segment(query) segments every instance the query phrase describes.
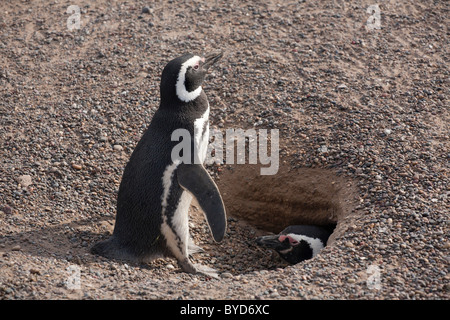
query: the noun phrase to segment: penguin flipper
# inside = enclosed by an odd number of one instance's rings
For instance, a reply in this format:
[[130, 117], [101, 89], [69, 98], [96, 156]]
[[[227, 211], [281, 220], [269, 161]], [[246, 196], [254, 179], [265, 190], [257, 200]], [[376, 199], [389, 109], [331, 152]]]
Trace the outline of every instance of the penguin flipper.
[[225, 208], [219, 191], [216, 185], [202, 164], [180, 164], [177, 169], [177, 179], [180, 186], [194, 196], [205, 214], [206, 218], [215, 241], [219, 242], [224, 238], [226, 227], [226, 217]]

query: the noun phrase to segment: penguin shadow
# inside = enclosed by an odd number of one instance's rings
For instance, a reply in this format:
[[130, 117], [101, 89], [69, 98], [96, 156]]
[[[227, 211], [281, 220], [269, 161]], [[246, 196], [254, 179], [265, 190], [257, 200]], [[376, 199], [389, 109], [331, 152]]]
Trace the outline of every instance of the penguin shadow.
[[26, 255], [40, 257], [46, 259], [54, 259], [71, 264], [82, 266], [87, 266], [98, 263], [106, 265], [112, 262], [146, 270], [163, 269], [171, 264], [175, 266], [176, 264], [175, 260], [158, 259], [149, 263], [144, 263], [122, 260], [105, 258], [91, 253], [91, 247], [99, 241], [104, 240], [111, 236], [114, 225], [114, 218], [110, 217], [102, 217], [93, 222], [92, 219], [84, 219], [61, 223], [54, 225], [37, 227], [29, 231], [12, 233], [0, 236], [0, 243], [2, 246], [0, 249], [0, 256], [6, 256], [14, 254], [18, 251]]
[[12, 233], [0, 236], [0, 243], [3, 245], [0, 251], [3, 255], [7, 255], [14, 251], [19, 251], [26, 254], [48, 258], [53, 258], [63, 260], [80, 265], [98, 261], [100, 258], [90, 253], [90, 247], [96, 242], [106, 238], [110, 234], [109, 230], [112, 229], [114, 220], [108, 217], [98, 219], [95, 223], [90, 219], [77, 220], [50, 225], [44, 225], [28, 231]]
[[[126, 265], [145, 270], [168, 270], [175, 275], [184, 273], [177, 263], [176, 259], [169, 257], [159, 258], [149, 262], [134, 262], [126, 260], [111, 259], [96, 255], [90, 252], [92, 246], [99, 241], [107, 239], [112, 233], [115, 220], [111, 217], [102, 217], [94, 221], [87, 219], [69, 221], [52, 225], [38, 226], [29, 231], [15, 232], [0, 236], [0, 255], [7, 256], [18, 251], [26, 255], [41, 257], [47, 259], [52, 258], [73, 264], [85, 266], [95, 263], [108, 263], [113, 262]], [[216, 269], [219, 273], [228, 272], [236, 275], [261, 270], [285, 266], [284, 262], [270, 252], [258, 247], [253, 239], [261, 233], [253, 231], [252, 227], [244, 224], [233, 218], [229, 218], [228, 224], [230, 232], [222, 242], [218, 243], [211, 239], [203, 214], [194, 209], [193, 220], [202, 219], [203, 221], [193, 221], [195, 225], [193, 233], [196, 239], [195, 243], [204, 249], [200, 252], [192, 254], [190, 259], [195, 263], [200, 263]], [[239, 235], [246, 234], [246, 237], [238, 236]]]
[[[55, 259], [72, 264], [83, 266], [87, 266], [98, 263], [106, 265], [110, 263], [126, 264], [131, 267], [151, 271], [168, 272], [174, 276], [185, 274], [178, 265], [176, 259], [171, 257], [159, 258], [149, 262], [135, 262], [126, 260], [112, 259], [96, 255], [90, 252], [91, 247], [99, 241], [107, 239], [111, 235], [114, 225], [114, 219], [110, 217], [103, 217], [94, 222], [90, 219], [76, 220], [58, 224], [38, 227], [28, 231], [12, 233], [0, 236], [0, 255], [7, 256], [18, 251], [27, 255], [40, 257], [46, 259]], [[196, 239], [195, 244], [201, 247], [202, 251], [190, 255], [190, 261], [211, 267], [217, 270], [219, 274], [230, 273], [235, 276], [265, 270], [274, 270], [292, 265], [283, 260], [275, 251], [263, 248], [256, 244], [256, 238], [262, 235], [267, 235], [267, 232], [255, 228], [250, 224], [232, 217], [228, 217], [228, 228], [227, 235], [220, 243], [216, 243], [211, 237], [202, 213], [194, 208], [191, 213], [195, 226], [190, 234]]]

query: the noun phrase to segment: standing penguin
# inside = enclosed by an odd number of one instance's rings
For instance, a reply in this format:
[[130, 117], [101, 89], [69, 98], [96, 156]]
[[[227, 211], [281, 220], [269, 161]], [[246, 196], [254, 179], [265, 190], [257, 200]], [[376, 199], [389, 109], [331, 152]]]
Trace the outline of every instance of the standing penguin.
[[[207, 56], [203, 58], [192, 54], [187, 54], [170, 61], [162, 72], [160, 88], [160, 105], [148, 128], [134, 150], [124, 171], [118, 194], [116, 219], [113, 236], [92, 246], [92, 252], [109, 258], [147, 262], [159, 257], [174, 256], [185, 273], [202, 273], [215, 276], [215, 270], [204, 266], [191, 264], [188, 252], [197, 247], [190, 244], [188, 221], [188, 212], [192, 198], [195, 197], [205, 215], [214, 239], [218, 242], [223, 239], [226, 228], [226, 212], [218, 188], [203, 166], [209, 141], [209, 103], [202, 87], [208, 69], [222, 57], [222, 53]], [[187, 130], [191, 136], [192, 161], [183, 162], [179, 159], [173, 159], [172, 150], [178, 142], [172, 140], [172, 133], [178, 129]]]

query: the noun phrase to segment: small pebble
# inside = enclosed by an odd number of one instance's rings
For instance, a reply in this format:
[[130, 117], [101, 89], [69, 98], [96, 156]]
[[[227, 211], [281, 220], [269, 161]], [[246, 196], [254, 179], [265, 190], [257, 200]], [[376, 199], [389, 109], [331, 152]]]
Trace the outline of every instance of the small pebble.
[[27, 187], [32, 184], [32, 179], [30, 175], [20, 175], [17, 180], [19, 184], [23, 187]]
[[73, 169], [80, 170], [82, 169], [82, 165], [73, 163], [72, 166]]
[[118, 152], [123, 151], [123, 147], [120, 145], [114, 145], [113, 148], [115, 151], [120, 151]]
[[348, 241], [346, 243], [345, 241], [345, 246], [351, 248], [355, 247], [354, 246], [354, 244], [352, 242]]
[[5, 214], [10, 215], [14, 212], [13, 211], [12, 207], [11, 207], [7, 205], [2, 206], [4, 207], [0, 207], [1, 208], [1, 212], [2, 210]]
[[152, 10], [150, 7], [146, 6], [145, 5], [142, 9], [141, 13], [148, 14], [149, 14], [153, 11]]
[[30, 270], [30, 274], [34, 274], [39, 275], [41, 274], [40, 270], [36, 269], [30, 269], [29, 272]]

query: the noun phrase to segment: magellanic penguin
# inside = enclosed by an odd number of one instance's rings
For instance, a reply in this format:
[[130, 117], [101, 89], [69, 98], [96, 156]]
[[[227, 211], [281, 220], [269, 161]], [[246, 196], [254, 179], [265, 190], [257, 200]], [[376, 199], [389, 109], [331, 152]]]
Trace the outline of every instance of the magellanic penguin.
[[[202, 273], [212, 276], [217, 276], [216, 270], [200, 265], [194, 265], [189, 259], [189, 253], [200, 248], [192, 244], [189, 234], [188, 211], [192, 198], [195, 197], [205, 215], [214, 239], [218, 242], [224, 238], [226, 227], [226, 217], [225, 208], [218, 188], [203, 166], [209, 141], [209, 118], [210, 107], [202, 85], [208, 69], [222, 57], [222, 53], [203, 57], [187, 54], [170, 61], [162, 72], [160, 88], [160, 105], [149, 126], [134, 150], [124, 171], [118, 193], [116, 219], [113, 234], [109, 239], [99, 242], [92, 247], [92, 252], [109, 258], [147, 262], [159, 257], [171, 256], [176, 258], [183, 271], [191, 273]], [[181, 141], [172, 141], [172, 133], [177, 129], [186, 129], [191, 136], [192, 161], [182, 161], [172, 158], [172, 148]]]
[[314, 257], [325, 247], [329, 237], [332, 232], [331, 228], [312, 225], [294, 225], [286, 228], [277, 235], [273, 235], [263, 236], [256, 239], [256, 242], [259, 246], [275, 250], [284, 260], [291, 264], [295, 264]]

